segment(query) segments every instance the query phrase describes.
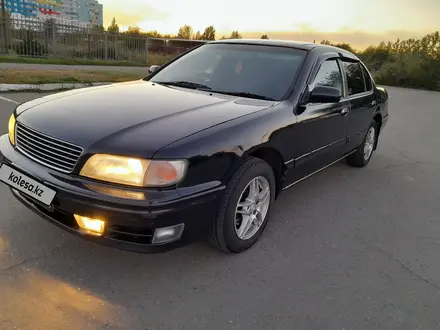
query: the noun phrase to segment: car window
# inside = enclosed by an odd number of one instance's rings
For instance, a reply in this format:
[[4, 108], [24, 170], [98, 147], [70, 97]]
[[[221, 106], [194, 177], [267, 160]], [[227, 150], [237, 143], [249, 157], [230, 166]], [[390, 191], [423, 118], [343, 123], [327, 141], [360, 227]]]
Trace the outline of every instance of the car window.
[[214, 91], [220, 91], [224, 93], [247, 93], [264, 96], [269, 99], [278, 100], [282, 99], [295, 81], [307, 52], [299, 49], [258, 45], [228, 44], [220, 43], [216, 44], [206, 44], [190, 52], [168, 65], [148, 80], [158, 83], [174, 81], [183, 81], [202, 85]]
[[312, 85], [312, 88], [317, 85], [327, 86], [336, 88], [340, 90], [342, 95], [343, 91], [343, 85], [342, 76], [337, 60], [328, 60], [323, 62], [320, 67]]
[[371, 91], [372, 89], [372, 82], [370, 76], [365, 67], [362, 66], [362, 69], [364, 76], [366, 88], [366, 91]]
[[351, 62], [343, 62], [345, 72], [347, 77], [348, 93], [350, 95], [354, 95], [366, 92], [363, 73], [359, 63]]

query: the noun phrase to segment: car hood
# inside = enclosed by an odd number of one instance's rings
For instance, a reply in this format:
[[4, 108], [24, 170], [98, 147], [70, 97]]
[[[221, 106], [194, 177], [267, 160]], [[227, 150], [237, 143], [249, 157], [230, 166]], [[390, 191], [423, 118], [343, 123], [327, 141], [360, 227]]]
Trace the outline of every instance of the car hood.
[[90, 153], [101, 152], [116, 153], [151, 158], [157, 150], [175, 141], [213, 126], [272, 106], [274, 102], [235, 97], [164, 86], [141, 80], [133, 82], [114, 84], [77, 90], [50, 95], [20, 105], [17, 109], [17, 120], [30, 128], [48, 135], [80, 146]]

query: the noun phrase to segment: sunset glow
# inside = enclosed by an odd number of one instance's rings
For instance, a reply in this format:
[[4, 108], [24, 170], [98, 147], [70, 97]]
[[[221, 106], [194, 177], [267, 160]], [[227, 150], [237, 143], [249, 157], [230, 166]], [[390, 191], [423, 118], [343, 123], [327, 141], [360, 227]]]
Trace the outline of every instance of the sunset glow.
[[217, 36], [227, 35], [233, 30], [238, 30], [247, 37], [254, 37], [262, 33], [269, 33], [271, 38], [278, 35], [288, 39], [308, 38], [315, 36], [318, 40], [326, 38], [336, 39], [346, 35], [353, 43], [352, 36], [357, 35], [359, 45], [368, 41], [375, 42], [377, 38], [414, 37], [440, 29], [440, 22], [438, 17], [440, 10], [440, 0], [420, 0], [416, 2], [409, 0], [330, 0], [296, 1], [274, 0], [269, 2], [245, 0], [224, 0], [212, 3], [205, 0], [163, 0], [159, 1], [147, 0], [102, 0], [104, 7], [104, 25], [108, 26], [112, 18], [116, 17], [118, 24], [123, 28], [136, 24], [144, 30], [156, 30], [162, 33], [177, 33], [179, 27], [185, 24], [191, 25], [195, 31], [203, 31], [205, 27], [212, 24], [216, 28]]

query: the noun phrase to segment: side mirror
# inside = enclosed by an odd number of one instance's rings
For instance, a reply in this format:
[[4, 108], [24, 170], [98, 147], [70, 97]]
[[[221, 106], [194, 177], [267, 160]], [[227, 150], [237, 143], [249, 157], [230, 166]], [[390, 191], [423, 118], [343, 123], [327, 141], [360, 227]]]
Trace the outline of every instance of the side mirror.
[[314, 103], [335, 103], [339, 102], [342, 97], [341, 91], [338, 89], [333, 87], [317, 85], [310, 93], [309, 102]]
[[149, 74], [151, 74], [160, 68], [160, 66], [158, 65], [153, 65], [149, 67]]

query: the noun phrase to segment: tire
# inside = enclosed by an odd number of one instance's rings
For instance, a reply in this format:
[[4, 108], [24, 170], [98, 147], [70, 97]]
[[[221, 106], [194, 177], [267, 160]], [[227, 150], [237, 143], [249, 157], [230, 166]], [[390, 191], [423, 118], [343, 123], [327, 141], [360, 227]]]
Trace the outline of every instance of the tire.
[[[377, 139], [378, 129], [376, 121], [373, 120], [369, 127], [362, 143], [357, 149], [357, 151], [346, 158], [348, 164], [355, 167], [365, 167], [369, 162], [374, 152], [374, 147], [376, 143]], [[371, 150], [366, 157], [365, 153], [366, 147], [367, 143], [371, 149]], [[374, 135], [372, 141], [373, 144], [370, 146], [371, 138], [369, 134], [373, 129]]]
[[[234, 173], [227, 186], [220, 205], [217, 217], [211, 225], [209, 239], [211, 244], [215, 247], [224, 252], [231, 253], [239, 253], [250, 248], [257, 242], [265, 228], [269, 220], [271, 208], [275, 198], [275, 178], [273, 170], [268, 163], [258, 158], [250, 157], [244, 161]], [[255, 230], [254, 234], [249, 237], [245, 237], [244, 230], [241, 239], [239, 236], [241, 229], [245, 228], [244, 221], [244, 215], [236, 213], [239, 201], [246, 203], [244, 199], [248, 193], [250, 195], [251, 183], [256, 182], [253, 180], [257, 180], [259, 190], [261, 187], [261, 197], [266, 190], [262, 187], [268, 187], [269, 191], [269, 195], [265, 201], [265, 205], [268, 204], [265, 212], [261, 212], [258, 219], [251, 215], [248, 219], [255, 219], [248, 231], [250, 233]], [[240, 208], [241, 212], [245, 209], [251, 210], [252, 206]], [[255, 210], [252, 212], [259, 212]]]

